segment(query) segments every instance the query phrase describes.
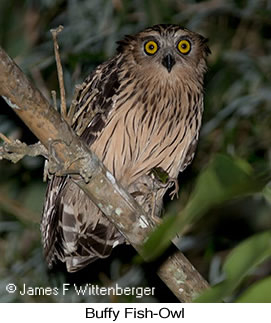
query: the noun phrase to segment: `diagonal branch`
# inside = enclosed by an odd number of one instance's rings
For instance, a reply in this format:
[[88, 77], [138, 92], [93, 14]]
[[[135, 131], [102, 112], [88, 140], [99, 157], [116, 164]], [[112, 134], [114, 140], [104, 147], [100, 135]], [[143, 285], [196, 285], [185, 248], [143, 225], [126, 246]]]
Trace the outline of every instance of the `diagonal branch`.
[[[152, 223], [142, 209], [117, 181], [113, 176], [72, 130], [69, 126], [54, 109], [43, 96], [29, 81], [12, 59], [0, 47], [0, 93], [9, 105], [49, 151], [53, 145], [54, 155], [60, 170], [67, 170], [70, 174], [74, 174], [73, 179], [76, 183], [102, 211], [140, 254], [142, 246], [153, 229]], [[208, 287], [207, 283], [179, 250], [169, 257], [159, 268], [157, 272], [160, 277], [178, 298], [181, 302], [189, 302], [203, 290]]]

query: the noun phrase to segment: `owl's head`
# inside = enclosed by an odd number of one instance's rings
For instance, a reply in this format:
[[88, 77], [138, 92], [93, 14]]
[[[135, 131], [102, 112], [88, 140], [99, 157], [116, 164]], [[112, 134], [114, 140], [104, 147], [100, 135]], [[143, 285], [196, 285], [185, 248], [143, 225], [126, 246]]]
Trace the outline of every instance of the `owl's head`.
[[206, 69], [206, 58], [210, 51], [207, 45], [207, 39], [196, 33], [188, 30], [177, 25], [168, 25], [160, 24], [146, 29], [135, 35], [125, 37], [122, 41], [118, 42], [118, 47], [117, 51], [127, 57], [130, 63], [140, 70], [143, 70], [151, 72], [155, 71], [159, 73], [163, 73], [163, 76], [169, 76], [176, 73], [179, 75], [193, 72], [194, 76], [195, 74], [203, 75]]

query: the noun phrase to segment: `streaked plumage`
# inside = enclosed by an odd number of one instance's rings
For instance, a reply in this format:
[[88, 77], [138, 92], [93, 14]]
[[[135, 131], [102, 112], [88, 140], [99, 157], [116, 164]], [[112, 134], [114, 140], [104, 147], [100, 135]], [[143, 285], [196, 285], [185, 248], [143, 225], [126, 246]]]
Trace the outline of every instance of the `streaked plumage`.
[[[145, 203], [144, 207], [148, 212], [151, 207], [150, 199], [146, 207], [147, 195], [151, 195], [152, 190], [148, 176], [153, 167], [160, 167], [168, 173], [171, 178], [177, 178], [179, 172], [184, 170], [193, 158], [199, 134], [203, 109], [203, 79], [206, 68], [206, 58], [209, 52], [205, 38], [177, 25], [157, 25], [132, 36], [126, 36], [119, 44], [116, 56], [97, 67], [84, 83], [77, 99], [77, 108], [73, 118], [73, 129], [91, 148], [105, 165], [130, 193], [134, 193], [140, 203]], [[67, 271], [76, 271], [98, 258], [107, 257], [114, 246], [125, 241], [121, 235], [99, 210], [68, 177], [54, 177], [49, 181], [41, 228], [46, 259], [50, 265], [57, 259], [67, 263]], [[166, 188], [161, 188], [157, 194], [157, 207], [159, 211]], [[144, 192], [144, 198], [140, 197], [140, 192]]]

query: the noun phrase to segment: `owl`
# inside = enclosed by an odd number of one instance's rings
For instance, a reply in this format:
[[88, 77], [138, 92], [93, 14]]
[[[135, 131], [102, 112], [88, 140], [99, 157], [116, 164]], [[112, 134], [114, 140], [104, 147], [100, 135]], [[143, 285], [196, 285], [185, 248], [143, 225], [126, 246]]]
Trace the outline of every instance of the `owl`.
[[[203, 110], [203, 83], [206, 70], [206, 59], [210, 51], [207, 45], [207, 41], [203, 36], [176, 25], [168, 25], [160, 24], [146, 29], [134, 35], [125, 36], [118, 44], [116, 55], [96, 68], [86, 79], [82, 85], [76, 100], [76, 108], [72, 118], [72, 128], [99, 158], [107, 168], [128, 191], [149, 211], [153, 208], [161, 210], [163, 196], [168, 188], [164, 186], [156, 189], [155, 205], [150, 204], [153, 188], [149, 179], [152, 169], [159, 168], [168, 174], [169, 178], [174, 179], [186, 168], [193, 158], [199, 135]], [[111, 222], [105, 217], [99, 209], [68, 176], [62, 177], [52, 176], [48, 184], [41, 225], [41, 230], [45, 256], [50, 268], [58, 260], [65, 262], [68, 272], [74, 272], [100, 258], [108, 257], [115, 246], [124, 242], [124, 238]]]

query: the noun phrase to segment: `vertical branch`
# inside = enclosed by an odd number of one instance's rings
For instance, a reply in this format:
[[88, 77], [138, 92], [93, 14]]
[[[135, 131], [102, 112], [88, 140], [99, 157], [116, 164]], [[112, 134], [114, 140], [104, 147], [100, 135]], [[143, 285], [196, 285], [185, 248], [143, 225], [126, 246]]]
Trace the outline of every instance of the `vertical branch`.
[[60, 90], [61, 106], [61, 114], [62, 116], [66, 121], [67, 115], [66, 98], [65, 93], [64, 80], [63, 75], [63, 71], [62, 67], [61, 62], [59, 51], [59, 46], [57, 40], [57, 35], [62, 31], [64, 27], [60, 25], [59, 27], [55, 29], [51, 29], [52, 37], [53, 37], [54, 49], [56, 61], [58, 77]]

